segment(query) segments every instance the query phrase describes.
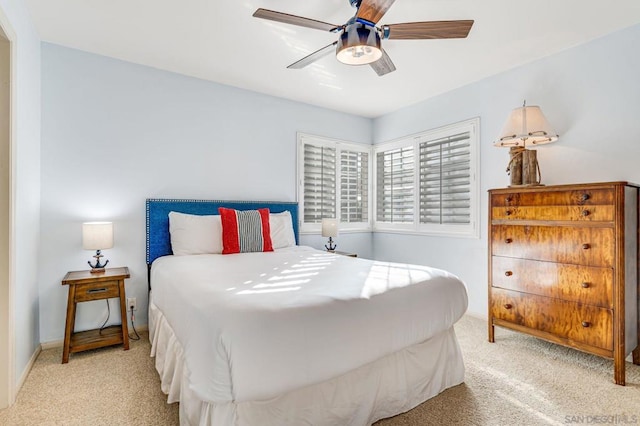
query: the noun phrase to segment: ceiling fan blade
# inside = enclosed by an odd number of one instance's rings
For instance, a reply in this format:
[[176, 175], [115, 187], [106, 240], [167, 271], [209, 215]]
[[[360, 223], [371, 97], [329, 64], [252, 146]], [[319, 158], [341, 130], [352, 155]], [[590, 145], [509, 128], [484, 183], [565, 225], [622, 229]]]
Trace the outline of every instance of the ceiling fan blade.
[[391, 6], [395, 0], [362, 0], [357, 12], [356, 18], [367, 21], [375, 25], [378, 22]]
[[395, 66], [388, 55], [384, 49], [382, 49], [382, 53], [383, 53], [382, 57], [378, 60], [370, 64], [370, 65], [378, 75], [378, 76], [382, 76], [396, 70]]
[[312, 53], [298, 61], [288, 66], [287, 68], [294, 69], [299, 69], [304, 67], [310, 64], [327, 55], [332, 52], [335, 52], [335, 48], [337, 41], [334, 42]]
[[320, 21], [275, 11], [259, 8], [254, 12], [253, 16], [259, 18], [285, 23], [304, 27], [327, 31], [331, 31], [343, 27], [340, 25], [336, 25]]
[[458, 20], [454, 21], [438, 21], [422, 22], [404, 23], [388, 25], [382, 27], [384, 33], [388, 30], [389, 36], [384, 38], [395, 39], [435, 39], [458, 38], [466, 38], [474, 22], [473, 20]]

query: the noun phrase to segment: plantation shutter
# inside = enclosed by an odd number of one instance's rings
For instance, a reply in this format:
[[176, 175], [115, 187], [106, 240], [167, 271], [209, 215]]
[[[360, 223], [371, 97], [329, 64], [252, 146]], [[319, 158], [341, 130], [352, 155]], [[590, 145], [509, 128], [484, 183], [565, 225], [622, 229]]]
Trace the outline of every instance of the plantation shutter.
[[341, 201], [340, 206], [341, 213], [340, 218], [341, 222], [368, 222], [368, 169], [369, 154], [366, 152], [361, 152], [341, 150], [340, 157], [340, 197]]
[[469, 224], [471, 220], [471, 148], [470, 131], [434, 140], [423, 141], [419, 144], [420, 158], [420, 174], [419, 178], [420, 192], [420, 223], [427, 224]]
[[336, 149], [332, 147], [317, 146], [305, 142], [304, 147], [304, 187], [303, 191], [304, 203], [304, 222], [309, 223], [320, 223], [323, 218], [336, 218]]
[[414, 219], [414, 154], [413, 145], [389, 150], [377, 153], [376, 164], [377, 179], [376, 198], [376, 220], [380, 222], [401, 223], [412, 223]]

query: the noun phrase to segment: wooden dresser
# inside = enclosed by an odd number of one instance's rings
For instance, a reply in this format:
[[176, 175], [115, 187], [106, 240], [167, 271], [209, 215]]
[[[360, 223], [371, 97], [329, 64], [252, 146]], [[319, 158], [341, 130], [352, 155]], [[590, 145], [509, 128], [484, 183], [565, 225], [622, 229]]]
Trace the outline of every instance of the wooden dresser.
[[624, 182], [494, 189], [489, 191], [489, 341], [494, 343], [494, 326], [501, 326], [614, 360], [614, 378], [616, 384], [625, 385], [625, 357], [633, 351], [633, 364], [640, 364], [638, 276], [638, 187]]

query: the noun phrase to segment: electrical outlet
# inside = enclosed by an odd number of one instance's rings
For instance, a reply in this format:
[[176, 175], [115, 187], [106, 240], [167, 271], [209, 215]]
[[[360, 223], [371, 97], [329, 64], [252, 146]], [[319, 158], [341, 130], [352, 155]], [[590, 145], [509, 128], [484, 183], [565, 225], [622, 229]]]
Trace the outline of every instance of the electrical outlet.
[[135, 297], [131, 297], [133, 298], [127, 298], [127, 306], [129, 311], [133, 310], [133, 311], [137, 310], [137, 302]]

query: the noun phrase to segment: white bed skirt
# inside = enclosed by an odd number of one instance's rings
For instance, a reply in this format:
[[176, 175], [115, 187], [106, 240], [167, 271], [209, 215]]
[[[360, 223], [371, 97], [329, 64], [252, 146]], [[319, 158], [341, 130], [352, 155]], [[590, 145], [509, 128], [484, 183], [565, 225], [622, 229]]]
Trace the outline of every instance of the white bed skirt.
[[168, 395], [168, 403], [180, 402], [180, 425], [234, 426], [333, 425], [369, 425], [380, 419], [390, 417], [407, 411], [448, 388], [462, 383], [464, 379], [464, 364], [453, 326], [426, 341], [382, 358], [333, 379], [288, 393], [266, 401], [251, 401], [239, 403], [219, 403], [200, 400], [190, 388], [184, 358], [183, 350], [172, 329], [158, 308], [150, 300], [149, 307], [149, 330], [152, 347], [150, 355], [156, 358], [155, 364], [161, 380], [161, 390]]

